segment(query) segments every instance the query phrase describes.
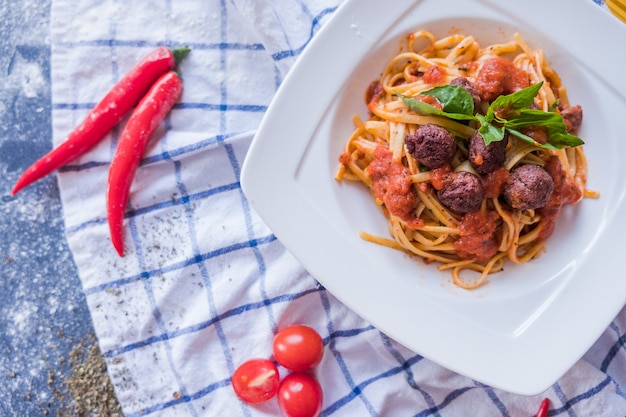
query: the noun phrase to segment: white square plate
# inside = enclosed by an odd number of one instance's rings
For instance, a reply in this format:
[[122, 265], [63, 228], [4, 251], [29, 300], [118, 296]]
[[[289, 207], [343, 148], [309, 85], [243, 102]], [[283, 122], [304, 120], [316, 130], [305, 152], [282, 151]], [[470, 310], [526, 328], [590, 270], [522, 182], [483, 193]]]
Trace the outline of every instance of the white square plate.
[[[244, 164], [241, 181], [250, 202], [278, 238], [329, 291], [380, 330], [416, 352], [452, 370], [506, 391], [529, 395], [543, 391], [562, 376], [597, 339], [626, 302], [626, 283], [619, 252], [626, 230], [626, 222], [618, 213], [624, 213], [625, 166], [619, 157], [626, 155], [626, 143], [621, 126], [626, 113], [626, 58], [614, 46], [626, 38], [626, 27], [588, 0], [526, 0], [520, 3], [491, 0], [347, 0], [314, 38], [282, 84], [261, 125]], [[363, 97], [368, 84], [378, 77], [388, 59], [398, 50], [401, 38], [414, 29], [427, 29], [441, 37], [453, 28], [475, 36], [482, 45], [509, 40], [516, 31], [534, 48], [542, 48], [567, 87], [571, 103], [583, 105], [585, 118], [579, 134], [586, 142], [585, 149], [589, 165], [588, 188], [601, 192], [600, 200], [586, 199], [576, 206], [565, 208], [543, 256], [524, 265], [506, 265], [504, 271], [491, 276], [487, 285], [471, 292], [454, 287], [448, 273], [399, 252], [361, 240], [360, 230], [387, 237], [387, 221], [372, 201], [368, 191], [358, 183], [334, 181], [338, 158], [353, 128], [352, 115], [368, 116]]]

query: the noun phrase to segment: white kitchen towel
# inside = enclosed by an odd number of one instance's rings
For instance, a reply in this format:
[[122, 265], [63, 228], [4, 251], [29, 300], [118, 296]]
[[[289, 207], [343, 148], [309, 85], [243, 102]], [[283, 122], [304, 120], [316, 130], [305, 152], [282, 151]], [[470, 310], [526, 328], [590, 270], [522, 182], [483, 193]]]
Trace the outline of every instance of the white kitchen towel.
[[626, 310], [619, 315], [585, 357], [545, 393], [530, 398], [506, 393], [452, 372], [399, 345], [345, 307], [313, 279], [284, 248], [249, 205], [240, 187], [239, 175], [251, 138], [283, 77], [321, 27], [331, 18], [341, 0], [163, 0], [131, 2], [124, 0], [52, 0], [52, 68], [53, 142], [57, 145], [99, 99], [130, 68], [157, 45], [190, 46], [192, 51], [179, 67], [185, 85], [183, 95], [155, 137], [134, 179], [125, 224], [126, 257], [118, 257], [109, 240], [104, 198], [108, 167], [120, 133], [119, 126], [96, 148], [60, 171], [58, 176], [69, 244], [76, 262], [102, 352], [106, 357], [109, 373], [126, 416], [280, 416], [276, 400], [252, 407], [239, 401], [230, 386], [230, 378], [237, 365], [252, 357], [270, 357], [272, 337], [278, 329], [294, 322], [312, 325], [324, 338], [326, 356], [314, 372], [324, 389], [323, 416], [529, 416], [535, 413], [543, 396], [551, 399], [550, 416], [626, 416]]

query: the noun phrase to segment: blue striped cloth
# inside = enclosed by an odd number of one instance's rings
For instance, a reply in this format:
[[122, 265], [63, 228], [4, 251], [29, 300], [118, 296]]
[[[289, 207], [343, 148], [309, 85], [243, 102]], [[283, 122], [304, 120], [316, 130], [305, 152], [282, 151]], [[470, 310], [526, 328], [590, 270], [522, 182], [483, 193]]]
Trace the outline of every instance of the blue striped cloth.
[[546, 392], [531, 398], [503, 392], [448, 370], [399, 345], [346, 308], [312, 278], [282, 246], [254, 212], [240, 189], [239, 175], [251, 138], [283, 77], [318, 30], [332, 17], [341, 0], [158, 0], [147, 2], [104, 0], [52, 0], [52, 71], [54, 144], [58, 144], [120, 76], [157, 45], [190, 46], [193, 50], [180, 68], [186, 86], [183, 96], [162, 126], [135, 176], [125, 223], [126, 257], [117, 257], [108, 236], [104, 198], [108, 166], [120, 134], [118, 127], [98, 147], [59, 172], [59, 181], [69, 244], [79, 271], [102, 352], [107, 360], [108, 370], [126, 417], [145, 416], [280, 416], [276, 400], [252, 407], [239, 401], [230, 387], [230, 378], [237, 365], [250, 358], [271, 356], [271, 340], [278, 329], [292, 323], [305, 323], [318, 330], [325, 342], [325, 357], [315, 372], [324, 390], [323, 416], [529, 416], [535, 413], [543, 396], [551, 399], [550, 416], [626, 416], [626, 309], [618, 316], [584, 358]]

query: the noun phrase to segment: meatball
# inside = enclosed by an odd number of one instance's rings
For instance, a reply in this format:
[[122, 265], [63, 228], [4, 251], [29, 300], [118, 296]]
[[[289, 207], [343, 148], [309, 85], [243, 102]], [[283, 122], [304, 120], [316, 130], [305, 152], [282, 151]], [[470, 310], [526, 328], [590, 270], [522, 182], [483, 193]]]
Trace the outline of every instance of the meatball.
[[505, 199], [511, 207], [522, 210], [531, 209], [537, 209], [545, 206], [549, 200], [554, 190], [554, 181], [545, 169], [539, 166], [531, 164], [526, 164], [513, 169], [505, 185], [503, 194]]
[[464, 213], [473, 212], [479, 210], [484, 196], [484, 190], [479, 178], [471, 173], [462, 171], [454, 174], [453, 180], [437, 193], [437, 195], [442, 204], [454, 211], [460, 213]]
[[450, 85], [454, 85], [459, 86], [463, 88], [472, 96], [474, 103], [474, 109], [477, 110], [481, 100], [477, 90], [472, 82], [466, 78], [462, 77], [454, 78], [450, 83]]
[[384, 94], [384, 89], [382, 85], [379, 81], [373, 81], [368, 87], [365, 96], [365, 102], [368, 106], [372, 102], [381, 98]]
[[488, 145], [486, 145], [484, 139], [477, 130], [469, 141], [469, 160], [472, 166], [479, 174], [484, 175], [492, 172], [501, 166], [502, 166], [506, 158], [506, 154], [505, 150], [508, 142], [508, 134], [505, 135], [502, 141], [492, 142]]
[[408, 151], [418, 162], [427, 167], [433, 169], [441, 167], [452, 162], [456, 151], [456, 142], [454, 136], [444, 128], [434, 124], [421, 125], [416, 129], [415, 133], [405, 137], [405, 141]]
[[560, 110], [562, 116], [568, 132], [572, 133], [576, 132], [582, 123], [583, 117], [582, 107], [579, 105], [574, 105], [576, 106], [567, 107]]

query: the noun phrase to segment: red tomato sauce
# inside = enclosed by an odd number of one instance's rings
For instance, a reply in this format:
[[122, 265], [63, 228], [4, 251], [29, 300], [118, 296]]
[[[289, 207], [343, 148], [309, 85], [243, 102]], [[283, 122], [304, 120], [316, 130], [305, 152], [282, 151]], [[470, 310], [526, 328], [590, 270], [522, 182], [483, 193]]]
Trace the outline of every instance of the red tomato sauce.
[[538, 239], [545, 240], [549, 238], [554, 232], [556, 220], [563, 206], [576, 203], [582, 198], [582, 193], [575, 181], [564, 177], [560, 161], [557, 156], [552, 156], [548, 161], [544, 167], [552, 178], [554, 183], [554, 190], [548, 202], [544, 207], [537, 211], [541, 215], [540, 228]]
[[433, 65], [424, 73], [423, 78], [423, 82], [430, 84], [439, 84], [443, 83], [446, 74], [444, 70], [440, 66]]
[[431, 184], [436, 190], [440, 190], [444, 188], [447, 184], [453, 180], [452, 175], [452, 168], [450, 164], [447, 164], [440, 168], [436, 168], [431, 170]]
[[409, 227], [416, 229], [422, 225], [423, 221], [414, 217], [415, 210], [417, 206], [417, 196], [414, 190], [409, 169], [400, 163], [392, 161], [392, 152], [383, 146], [378, 146], [374, 152], [374, 159], [366, 169], [371, 179], [375, 196], [382, 201], [389, 212], [394, 215], [401, 218], [409, 223]]
[[576, 182], [573, 178], [567, 178], [564, 182], [563, 186], [561, 190], [562, 193], [563, 205], [569, 205], [574, 204], [580, 201], [583, 197], [582, 191]]
[[539, 126], [530, 126], [521, 129], [521, 132], [528, 136], [534, 140], [538, 143], [543, 144], [547, 143], [549, 135], [548, 131], [545, 127]]
[[559, 158], [553, 155], [548, 161], [544, 167], [554, 181], [554, 190], [546, 205], [538, 211], [541, 216], [540, 226], [541, 228], [538, 237], [541, 240], [545, 240], [553, 234], [555, 227], [555, 222], [563, 203], [562, 193], [563, 183], [564, 184], [561, 164]]
[[505, 185], [509, 177], [509, 171], [505, 167], [501, 167], [487, 174], [482, 177], [482, 183], [485, 193], [485, 198], [496, 198], [503, 193]]
[[418, 95], [420, 96], [413, 97], [413, 99], [421, 101], [434, 107], [440, 110], [443, 110], [443, 107], [439, 100], [433, 96], [423, 95]]
[[339, 162], [345, 166], [347, 166], [351, 161], [351, 154], [348, 152], [344, 152], [338, 157]]
[[486, 60], [479, 71], [475, 82], [475, 86], [482, 100], [491, 102], [501, 95], [506, 95], [529, 86], [529, 79], [528, 75], [525, 71], [514, 66], [513, 62], [501, 57], [495, 57]]
[[499, 243], [496, 236], [497, 222], [499, 215], [496, 211], [491, 210], [485, 211], [480, 210], [475, 212], [466, 213], [459, 224], [460, 238], [456, 240], [453, 244], [458, 254], [461, 259], [475, 260], [479, 262], [486, 261], [496, 254], [498, 249]]

